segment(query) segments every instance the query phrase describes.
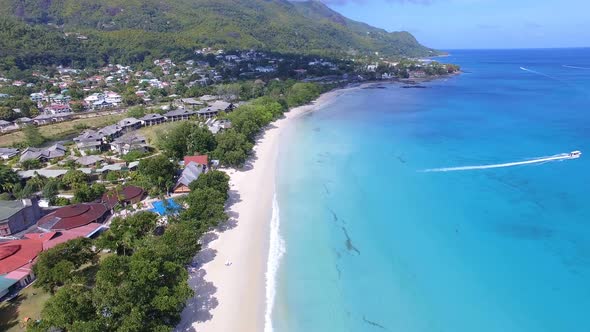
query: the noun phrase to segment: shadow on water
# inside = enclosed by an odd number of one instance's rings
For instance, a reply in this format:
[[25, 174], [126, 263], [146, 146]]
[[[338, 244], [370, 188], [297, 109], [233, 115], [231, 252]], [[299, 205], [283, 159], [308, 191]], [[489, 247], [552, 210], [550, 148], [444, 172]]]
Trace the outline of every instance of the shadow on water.
[[354, 252], [358, 255], [360, 255], [360, 251], [355, 247], [348, 233], [347, 229], [343, 226], [342, 225], [342, 229], [344, 234], [346, 238], [346, 243], [345, 241], [346, 247], [346, 249], [350, 252]]

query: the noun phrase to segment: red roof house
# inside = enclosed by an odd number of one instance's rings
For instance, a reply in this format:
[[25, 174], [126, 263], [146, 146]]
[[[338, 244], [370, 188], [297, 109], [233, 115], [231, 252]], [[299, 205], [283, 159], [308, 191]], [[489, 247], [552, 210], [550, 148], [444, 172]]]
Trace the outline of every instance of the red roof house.
[[103, 224], [95, 223], [91, 223], [86, 225], [68, 230], [61, 231], [57, 232], [52, 232], [54, 235], [49, 239], [43, 242], [43, 250], [47, 250], [67, 241], [83, 237], [91, 237], [96, 234], [104, 228]]
[[0, 275], [6, 274], [18, 269], [32, 262], [42, 250], [43, 246], [41, 241], [26, 239], [23, 240], [16, 240], [3, 243], [0, 244]]
[[187, 166], [190, 162], [194, 162], [201, 165], [208, 166], [208, 155], [200, 155], [196, 156], [185, 156], [184, 159], [184, 165]]
[[122, 188], [122, 190], [117, 194], [116, 192], [112, 191], [105, 193], [102, 198], [102, 202], [104, 202], [111, 210], [117, 203], [121, 203], [124, 206], [130, 204], [135, 204], [141, 201], [145, 196], [145, 192], [142, 188], [135, 186], [128, 185]]
[[101, 223], [105, 218], [109, 211], [105, 205], [101, 203], [84, 203], [82, 204], [78, 204], [66, 206], [58, 209], [50, 213], [42, 218], [37, 222], [37, 226], [42, 229], [48, 231], [54, 231], [67, 230], [87, 225], [91, 223]]

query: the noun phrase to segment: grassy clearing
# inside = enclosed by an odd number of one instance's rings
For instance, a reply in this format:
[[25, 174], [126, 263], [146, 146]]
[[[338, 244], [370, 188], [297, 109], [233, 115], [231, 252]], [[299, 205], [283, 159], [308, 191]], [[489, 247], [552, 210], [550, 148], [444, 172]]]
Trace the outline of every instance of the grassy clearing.
[[23, 323], [25, 318], [27, 317], [34, 321], [40, 318], [40, 314], [45, 302], [49, 299], [50, 294], [40, 289], [34, 288], [32, 284], [29, 287], [21, 291], [17, 297], [10, 301], [0, 303], [0, 331], [15, 332], [27, 331]]
[[[125, 115], [106, 115], [104, 116], [85, 119], [78, 119], [71, 121], [58, 123], [39, 127], [40, 133], [50, 141], [54, 141], [66, 138], [66, 137], [80, 133], [83, 129], [83, 125], [92, 128], [100, 128], [117, 122], [125, 117]], [[15, 132], [0, 136], [0, 146], [10, 146], [25, 139], [22, 131]]]
[[140, 128], [138, 131], [139, 134], [145, 136], [147, 140], [150, 145], [155, 146], [159, 135], [173, 127], [178, 125], [183, 122], [171, 122], [158, 125]]

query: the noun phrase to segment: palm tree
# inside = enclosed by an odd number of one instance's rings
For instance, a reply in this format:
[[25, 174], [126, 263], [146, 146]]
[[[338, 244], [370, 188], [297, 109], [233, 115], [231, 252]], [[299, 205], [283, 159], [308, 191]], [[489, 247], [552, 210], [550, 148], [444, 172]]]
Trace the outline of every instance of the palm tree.
[[15, 184], [19, 182], [20, 180], [17, 174], [11, 169], [6, 166], [2, 165], [0, 165], [0, 192], [8, 192], [12, 190]]

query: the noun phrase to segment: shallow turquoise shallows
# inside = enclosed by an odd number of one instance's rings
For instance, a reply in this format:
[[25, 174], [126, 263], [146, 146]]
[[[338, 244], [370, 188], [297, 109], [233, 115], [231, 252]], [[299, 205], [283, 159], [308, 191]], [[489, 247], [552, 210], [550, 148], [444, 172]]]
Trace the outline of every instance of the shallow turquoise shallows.
[[[589, 332], [590, 324], [590, 49], [564, 49], [558, 50], [455, 51], [445, 61], [461, 64], [464, 75], [423, 84], [426, 88], [404, 88], [395, 84], [384, 84], [382, 89], [360, 89], [344, 94], [333, 103], [297, 121], [282, 139], [277, 195], [280, 209], [280, 234], [286, 249], [280, 262], [272, 320], [275, 332], [338, 332], [342, 331], [451, 332]], [[501, 168], [438, 172], [422, 172], [427, 169], [509, 163], [566, 153], [577, 149], [587, 153], [580, 158]]]

